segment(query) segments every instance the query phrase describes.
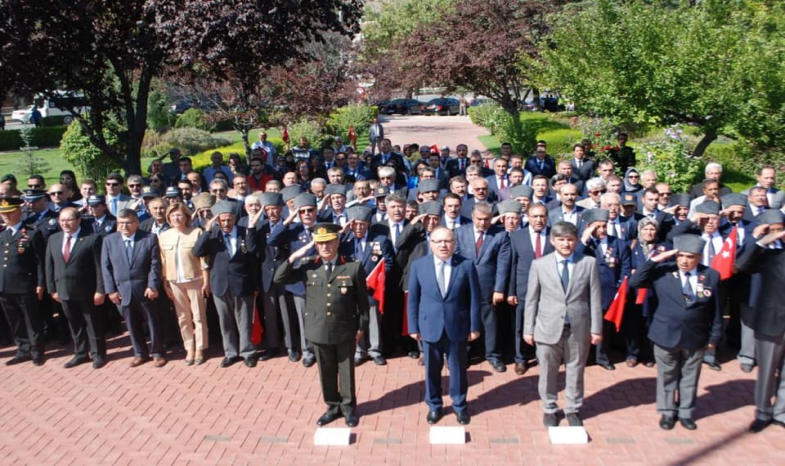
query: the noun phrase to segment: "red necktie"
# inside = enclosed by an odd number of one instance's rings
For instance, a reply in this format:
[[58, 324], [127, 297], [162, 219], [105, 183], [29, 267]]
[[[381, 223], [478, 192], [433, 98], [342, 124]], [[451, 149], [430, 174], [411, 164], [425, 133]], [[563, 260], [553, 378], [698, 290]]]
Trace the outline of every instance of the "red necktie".
[[539, 258], [542, 256], [542, 252], [541, 237], [540, 233], [536, 233], [536, 237], [535, 252], [534, 250], [535, 255], [535, 259]]
[[70, 257], [71, 249], [71, 235], [67, 235], [67, 239], [63, 253], [63, 258], [65, 263], [67, 263]]
[[476, 255], [479, 257], [484, 241], [484, 232], [480, 231], [478, 231], [478, 238], [476, 242]]
[[500, 189], [504, 189], [505, 187], [505, 181], [504, 177], [501, 177], [500, 180]]

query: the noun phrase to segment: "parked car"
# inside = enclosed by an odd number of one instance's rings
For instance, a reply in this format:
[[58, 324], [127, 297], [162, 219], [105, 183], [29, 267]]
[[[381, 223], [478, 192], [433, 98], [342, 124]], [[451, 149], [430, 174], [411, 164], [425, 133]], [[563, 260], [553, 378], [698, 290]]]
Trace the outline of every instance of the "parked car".
[[440, 115], [458, 115], [460, 111], [460, 104], [458, 100], [453, 98], [436, 98], [421, 106], [421, 112], [427, 115], [431, 115], [435, 114]]
[[408, 115], [417, 114], [421, 114], [421, 109], [422, 103], [415, 99], [396, 99], [387, 103], [384, 107], [384, 111], [379, 112], [391, 115], [394, 114], [403, 114]]
[[73, 117], [67, 109], [72, 108], [81, 114], [88, 112], [90, 108], [87, 104], [86, 100], [82, 94], [69, 91], [55, 91], [53, 96], [48, 98], [38, 93], [34, 98], [34, 104], [26, 108], [12, 111], [11, 119], [19, 121], [23, 123], [29, 123], [34, 109], [38, 108], [42, 118], [58, 116], [63, 116], [63, 123], [67, 125], [73, 121]]

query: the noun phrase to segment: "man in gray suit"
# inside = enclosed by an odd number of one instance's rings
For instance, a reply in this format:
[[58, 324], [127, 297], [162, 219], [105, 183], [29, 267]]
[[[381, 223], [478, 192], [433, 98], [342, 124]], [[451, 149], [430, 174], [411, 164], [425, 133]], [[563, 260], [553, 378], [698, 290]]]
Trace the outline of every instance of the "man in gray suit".
[[371, 148], [371, 153], [375, 155], [377, 148], [384, 137], [384, 131], [383, 126], [379, 123], [378, 118], [373, 118], [372, 124], [370, 125], [369, 132], [369, 141]]
[[[157, 236], [139, 229], [139, 221], [136, 212], [130, 209], [123, 209], [118, 213], [117, 224], [118, 231], [109, 235], [104, 239], [101, 257], [104, 291], [124, 316], [134, 351], [134, 357], [130, 365], [136, 367], [148, 361], [151, 352], [155, 367], [163, 367], [166, 363], [162, 340], [160, 315], [154, 310], [153, 301], [157, 298], [161, 280], [160, 255]], [[149, 351], [142, 323], [143, 318], [147, 319], [152, 347]]]
[[[776, 188], [776, 171], [774, 167], [770, 166], [765, 166], [758, 170], [757, 174], [757, 187], [761, 187], [766, 189], [766, 195], [769, 208], [774, 209], [781, 209], [783, 206], [785, 198], [785, 192]], [[742, 194], [749, 195], [751, 188], [742, 191]]]
[[525, 310], [523, 339], [530, 345], [537, 343], [537, 356], [541, 369], [538, 387], [544, 410], [543, 424], [547, 427], [558, 426], [557, 410], [558, 374], [562, 361], [566, 362], [566, 393], [567, 405], [564, 410], [569, 426], [583, 426], [578, 412], [583, 402], [584, 380], [584, 370], [589, 353], [590, 345], [599, 343], [602, 338], [602, 302], [600, 277], [596, 259], [575, 252], [578, 239], [578, 230], [575, 225], [564, 221], [555, 223], [550, 233], [550, 242], [556, 251], [533, 261], [531, 265]]

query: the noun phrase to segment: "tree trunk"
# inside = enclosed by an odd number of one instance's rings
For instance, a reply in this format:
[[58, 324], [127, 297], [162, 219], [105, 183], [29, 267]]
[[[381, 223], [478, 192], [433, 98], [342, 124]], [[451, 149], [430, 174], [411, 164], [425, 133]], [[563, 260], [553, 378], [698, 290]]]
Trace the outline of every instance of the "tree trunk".
[[141, 158], [141, 149], [147, 127], [148, 99], [150, 88], [152, 81], [152, 75], [145, 70], [139, 80], [136, 95], [136, 107], [134, 112], [128, 116], [128, 135], [127, 140], [125, 166], [126, 176], [133, 174], [142, 175]]
[[249, 142], [249, 129], [246, 125], [240, 130], [242, 140], [244, 144], [246, 155], [248, 165], [250, 166], [250, 162], [252, 157], [252, 151], [251, 146]]
[[708, 147], [711, 143], [717, 139], [718, 135], [715, 129], [706, 129], [704, 135], [695, 147], [692, 155], [697, 158], [702, 157]]

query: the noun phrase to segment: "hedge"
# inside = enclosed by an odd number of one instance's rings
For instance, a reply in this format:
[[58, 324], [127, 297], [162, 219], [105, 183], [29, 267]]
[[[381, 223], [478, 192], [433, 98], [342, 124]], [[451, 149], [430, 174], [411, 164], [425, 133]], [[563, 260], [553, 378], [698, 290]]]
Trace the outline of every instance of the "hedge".
[[[68, 126], [56, 126], [54, 127], [46, 127], [32, 128], [32, 132], [33, 136], [31, 145], [39, 148], [50, 147], [59, 147], [61, 139]], [[6, 131], [0, 131], [0, 151], [18, 151], [24, 144], [22, 139], [20, 130], [8, 130]]]

